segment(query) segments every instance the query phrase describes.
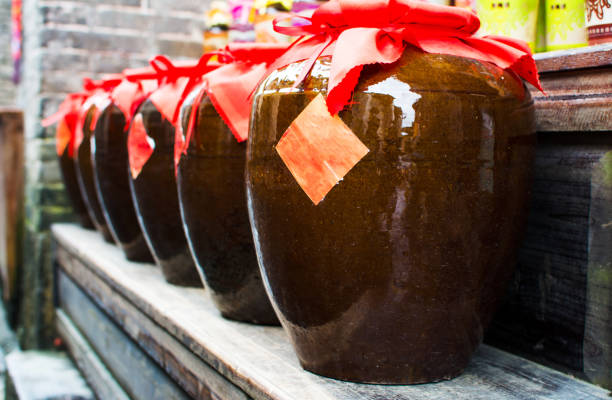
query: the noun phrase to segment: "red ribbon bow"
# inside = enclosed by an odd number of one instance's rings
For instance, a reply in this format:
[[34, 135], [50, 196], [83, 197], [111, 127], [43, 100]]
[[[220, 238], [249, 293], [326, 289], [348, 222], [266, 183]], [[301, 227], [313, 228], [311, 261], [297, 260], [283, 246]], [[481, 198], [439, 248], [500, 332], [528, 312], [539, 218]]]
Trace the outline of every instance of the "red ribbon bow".
[[105, 104], [110, 101], [110, 94], [112, 90], [120, 84], [123, 79], [123, 74], [110, 74], [100, 80], [94, 81], [88, 78], [83, 79], [83, 86], [89, 96], [85, 99], [80, 108], [78, 121], [75, 130], [74, 148], [77, 148], [81, 143], [84, 137], [83, 129], [87, 113], [92, 106], [96, 106], [92, 117], [89, 128], [92, 132], [94, 130], [101, 111]]
[[42, 127], [47, 127], [59, 122], [56, 132], [56, 149], [58, 156], [62, 155], [68, 145], [68, 156], [72, 158], [74, 155], [74, 140], [76, 131], [76, 127], [79, 120], [81, 106], [88, 95], [85, 93], [70, 93], [63, 101], [58, 108], [57, 112], [41, 121]]
[[298, 26], [280, 26], [286, 17], [274, 20], [274, 28], [277, 32], [301, 37], [269, 67], [268, 73], [295, 62], [308, 60], [295, 84], [299, 85], [310, 71], [317, 58], [323, 55], [332, 55], [332, 61], [327, 96], [327, 104], [330, 112], [336, 115], [348, 102], [364, 66], [377, 63], [388, 64], [399, 60], [406, 46], [410, 44], [426, 52], [459, 56], [491, 63], [503, 69], [510, 70], [542, 91], [534, 59], [526, 43], [516, 39], [494, 36], [478, 37], [474, 36], [481, 24], [475, 13], [466, 9], [438, 5], [416, 0], [332, 0], [317, 9], [311, 18], [299, 17], [308, 23]]
[[268, 66], [287, 49], [288, 44], [262, 43], [231, 43], [224, 49], [219, 51], [219, 60], [223, 65], [203, 77], [204, 85], [194, 100], [186, 134], [184, 150], [185, 153], [195, 125], [198, 109], [204, 95], [208, 95], [214, 107], [239, 142], [246, 140], [248, 136], [248, 127], [252, 100], [250, 95], [264, 76]]
[[[131, 82], [141, 82], [153, 79], [157, 80], [158, 86], [152, 91], [140, 97], [137, 101], [133, 102], [130, 108], [131, 115], [133, 115], [138, 105], [147, 98], [152, 102], [163, 117], [175, 126], [175, 160], [177, 160], [184, 143], [182, 131], [178, 122], [180, 107], [187, 95], [201, 80], [203, 76], [220, 65], [210, 61], [216, 53], [207, 53], [201, 57], [198, 62], [189, 61], [181, 62], [173, 62], [163, 55], [158, 55], [150, 61], [152, 71], [136, 71], [126, 74], [126, 81]], [[141, 118], [137, 125], [131, 128], [128, 138], [128, 151], [133, 178], [137, 177], [144, 165], [152, 154], [153, 149], [146, 139], [147, 135]]]

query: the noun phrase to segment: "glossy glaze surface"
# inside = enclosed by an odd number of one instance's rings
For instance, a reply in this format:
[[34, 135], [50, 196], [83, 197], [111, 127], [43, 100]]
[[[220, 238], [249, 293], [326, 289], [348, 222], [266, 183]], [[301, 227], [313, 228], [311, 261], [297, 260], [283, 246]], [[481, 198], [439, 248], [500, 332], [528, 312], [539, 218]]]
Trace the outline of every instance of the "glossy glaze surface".
[[79, 188], [75, 167], [75, 160], [68, 155], [68, 148], [66, 148], [63, 154], [58, 158], [63, 181], [74, 212], [81, 226], [87, 229], [94, 229], [93, 223], [87, 211], [87, 209]]
[[95, 227], [102, 235], [107, 242], [114, 243], [113, 238], [104, 217], [102, 209], [99, 201], [96, 187], [94, 181], [94, 175], [91, 154], [91, 140], [93, 133], [89, 127], [91, 126], [91, 120], [96, 109], [92, 105], [87, 112], [83, 129], [83, 140], [75, 151], [76, 155], [74, 160], [77, 179], [80, 191], [90, 217]]
[[153, 262], [153, 258], [143, 236], [134, 208], [129, 186], [129, 175], [127, 145], [126, 121], [122, 112], [115, 105], [111, 104], [102, 110], [95, 128], [92, 155], [92, 160], [94, 168], [94, 177], [98, 195], [106, 221], [113, 236], [124, 252], [129, 261]]
[[[179, 199], [183, 221], [189, 244], [205, 284], [222, 316], [231, 319], [263, 324], [279, 324], [263, 287], [255, 255], [246, 206], [244, 183], [245, 154], [246, 143], [238, 143], [211, 103], [205, 95], [198, 110], [197, 126], [188, 145], [187, 154], [182, 156], [178, 172]], [[190, 95], [183, 107], [185, 122], [194, 98]]]
[[317, 62], [310, 79], [296, 89], [290, 89], [300, 69], [298, 64], [272, 74], [256, 92], [247, 158], [247, 198], [258, 258], [268, 293], [305, 369], [330, 377], [353, 381], [390, 384], [430, 382], [453, 378], [465, 368], [484, 331], [511, 275], [525, 220], [535, 136], [533, 102], [520, 83], [497, 68], [464, 58], [427, 54], [409, 48], [397, 64], [364, 68], [351, 105], [339, 115], [370, 151], [328, 194], [318, 206], [314, 206], [282, 162], [274, 148], [286, 129], [316, 94], [326, 87], [329, 63], [325, 58]]
[[154, 144], [154, 151], [135, 180], [130, 174], [129, 179], [131, 191], [139, 222], [156, 262], [161, 268], [166, 280], [171, 283], [186, 286], [203, 286], [188, 248], [180, 216], [174, 164], [174, 140], [175, 130], [171, 123], [161, 117], [160, 113], [151, 102], [147, 100], [143, 103], [138, 112], [142, 115], [146, 132]]

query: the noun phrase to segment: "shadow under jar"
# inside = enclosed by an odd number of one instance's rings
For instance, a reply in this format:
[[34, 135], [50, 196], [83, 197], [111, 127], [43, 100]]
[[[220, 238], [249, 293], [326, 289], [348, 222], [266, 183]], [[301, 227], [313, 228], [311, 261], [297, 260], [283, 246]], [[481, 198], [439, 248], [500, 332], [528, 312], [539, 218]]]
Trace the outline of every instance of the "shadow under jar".
[[75, 168], [80, 191], [90, 217], [95, 227], [102, 235], [105, 240], [110, 243], [114, 243], [114, 241], [104, 217], [101, 205], [99, 201], [96, 187], [94, 181], [94, 175], [91, 154], [91, 150], [93, 133], [90, 128], [92, 119], [96, 108], [92, 105], [87, 111], [83, 127], [83, 139], [76, 150], [75, 164]]
[[87, 229], [94, 229], [94, 225], [89, 215], [84, 201], [80, 191], [76, 172], [75, 159], [69, 155], [69, 147], [73, 145], [71, 141], [59, 158], [60, 169], [65, 187], [73, 209], [81, 226]]
[[389, 384], [414, 384], [450, 379], [461, 373], [468, 363], [513, 272], [517, 247], [525, 224], [535, 139], [533, 102], [520, 81], [498, 68], [465, 58], [431, 54], [408, 48], [397, 64], [365, 66], [350, 105], [338, 115], [370, 150], [327, 195], [317, 207], [309, 200], [274, 149], [286, 129], [318, 93], [325, 94], [330, 65], [329, 58], [319, 58], [309, 78], [297, 88], [292, 88], [302, 64], [293, 64], [268, 76], [255, 95], [247, 155], [247, 195], [250, 217], [264, 283], [283, 326], [289, 334], [303, 368], [325, 376], [352, 381]]
[[192, 257], [189, 250], [182, 224], [180, 214], [174, 164], [174, 149], [175, 129], [169, 121], [165, 120], [152, 102], [146, 99], [137, 112], [142, 116], [146, 133], [154, 142], [154, 151], [135, 180], [130, 174], [129, 180], [131, 191], [140, 224], [146, 239], [156, 261], [168, 282], [176, 285], [201, 287], [202, 284]]
[[116, 105], [110, 103], [100, 111], [100, 115], [94, 131], [94, 146], [92, 146], [92, 159], [94, 166], [94, 177], [104, 215], [112, 234], [128, 260], [139, 262], [153, 262], [152, 256], [146, 243], [136, 216], [129, 186], [129, 174], [127, 144], [126, 119], [124, 115]]
[[[244, 174], [246, 159], [246, 143], [237, 141], [212, 104], [208, 96], [204, 96], [198, 108], [197, 122], [187, 148], [187, 153], [182, 155], [178, 170], [178, 187], [181, 212], [187, 238], [198, 268], [216, 306], [225, 318], [260, 324], [278, 324], [278, 320], [264, 289], [253, 246], [253, 240], [249, 224], [245, 197]], [[185, 101], [183, 107], [183, 127], [190, 113], [197, 88]]]

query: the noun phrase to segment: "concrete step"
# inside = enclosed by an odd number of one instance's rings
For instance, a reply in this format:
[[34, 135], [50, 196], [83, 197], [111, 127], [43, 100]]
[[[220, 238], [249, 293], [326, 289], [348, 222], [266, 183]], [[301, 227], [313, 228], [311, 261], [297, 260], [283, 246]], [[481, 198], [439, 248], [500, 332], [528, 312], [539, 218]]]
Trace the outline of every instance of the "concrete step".
[[64, 352], [50, 351], [22, 351], [16, 350], [6, 356], [6, 400], [95, 400], [94, 395], [72, 362]]

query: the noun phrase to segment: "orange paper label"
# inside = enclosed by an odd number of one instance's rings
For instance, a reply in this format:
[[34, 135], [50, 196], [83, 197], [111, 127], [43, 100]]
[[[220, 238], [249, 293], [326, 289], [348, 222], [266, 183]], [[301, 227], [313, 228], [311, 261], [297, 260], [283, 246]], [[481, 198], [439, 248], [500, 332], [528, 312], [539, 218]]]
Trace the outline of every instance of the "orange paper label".
[[[56, 133], [56, 148], [58, 156], [62, 156], [67, 146], [71, 145], [72, 138], [72, 134], [65, 120], [62, 119], [57, 126]], [[73, 157], [73, 149], [69, 147], [69, 154], [68, 152], [69, 157]]]
[[315, 205], [319, 204], [333, 187], [370, 151], [337, 115], [333, 116], [329, 113], [324, 97], [319, 94], [292, 123], [276, 146], [277, 152], [300, 186]]
[[154, 150], [154, 143], [150, 142], [144, 126], [142, 114], [138, 113], [134, 118], [130, 127], [127, 144], [128, 146], [128, 155], [131, 174], [133, 179], [137, 178], [145, 164], [151, 156]]

